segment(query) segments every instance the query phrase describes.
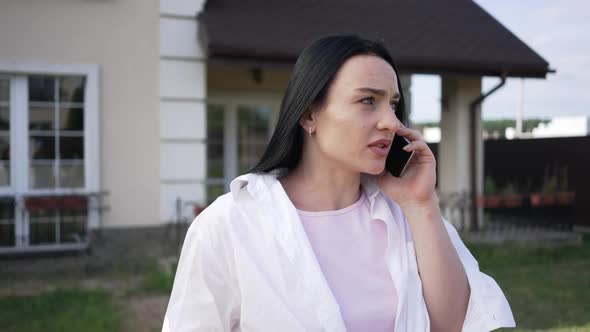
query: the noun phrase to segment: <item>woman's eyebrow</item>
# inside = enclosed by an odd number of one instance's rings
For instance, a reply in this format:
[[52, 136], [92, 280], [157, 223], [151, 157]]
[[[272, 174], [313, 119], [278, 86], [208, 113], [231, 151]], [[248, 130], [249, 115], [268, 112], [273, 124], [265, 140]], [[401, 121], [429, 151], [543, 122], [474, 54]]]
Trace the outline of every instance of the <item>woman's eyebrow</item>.
[[[367, 87], [363, 87], [361, 88], [357, 88], [356, 91], [371, 93], [381, 96], [385, 96], [386, 95], [386, 91], [385, 90]], [[396, 92], [394, 96], [393, 95], [393, 99], [398, 99], [400, 98], [400, 94]]]

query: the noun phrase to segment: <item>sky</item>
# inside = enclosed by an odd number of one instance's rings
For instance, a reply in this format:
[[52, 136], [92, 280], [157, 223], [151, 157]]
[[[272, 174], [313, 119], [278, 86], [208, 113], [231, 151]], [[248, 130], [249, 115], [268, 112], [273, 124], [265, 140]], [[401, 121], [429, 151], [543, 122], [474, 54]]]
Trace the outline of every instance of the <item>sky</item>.
[[[486, 99], [483, 104], [483, 119], [515, 118], [519, 107], [519, 99], [523, 88], [524, 105], [523, 112], [524, 118], [540, 118], [549, 119], [556, 116], [573, 115], [590, 116], [590, 0], [475, 0], [475, 2], [489, 13], [548, 62], [551, 68], [557, 72], [548, 74], [546, 79], [531, 79], [509, 78], [504, 86]], [[441, 83], [439, 75], [412, 75], [412, 113], [411, 117], [413, 122], [440, 121], [440, 97]], [[488, 91], [499, 82], [499, 78], [485, 77], [482, 84], [482, 91]]]

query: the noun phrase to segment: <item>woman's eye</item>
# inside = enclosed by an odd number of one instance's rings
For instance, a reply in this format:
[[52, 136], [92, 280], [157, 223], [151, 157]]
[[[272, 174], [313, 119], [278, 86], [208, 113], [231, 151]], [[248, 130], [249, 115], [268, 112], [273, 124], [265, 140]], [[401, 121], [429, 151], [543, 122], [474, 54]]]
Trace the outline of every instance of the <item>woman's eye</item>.
[[367, 97], [369, 98], [365, 98], [360, 101], [361, 103], [369, 105], [373, 105], [374, 103], [374, 98], [372, 97]]
[[395, 102], [391, 102], [390, 104], [392, 109], [395, 110], [397, 110], [398, 104], [398, 103], [396, 100]]

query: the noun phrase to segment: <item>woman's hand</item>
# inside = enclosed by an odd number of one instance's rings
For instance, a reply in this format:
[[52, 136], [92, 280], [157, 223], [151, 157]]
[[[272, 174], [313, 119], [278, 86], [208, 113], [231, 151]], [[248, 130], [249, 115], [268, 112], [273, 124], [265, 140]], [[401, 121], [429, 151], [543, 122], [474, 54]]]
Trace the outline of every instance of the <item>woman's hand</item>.
[[409, 152], [415, 151], [404, 173], [401, 177], [395, 177], [386, 171], [377, 177], [377, 182], [382, 191], [390, 198], [400, 205], [404, 209], [405, 207], [430, 205], [434, 202], [438, 203], [435, 191], [436, 177], [436, 161], [432, 152], [427, 145], [422, 139], [421, 135], [418, 131], [407, 128], [403, 128], [398, 130], [395, 134], [406, 138], [412, 143], [403, 149]]

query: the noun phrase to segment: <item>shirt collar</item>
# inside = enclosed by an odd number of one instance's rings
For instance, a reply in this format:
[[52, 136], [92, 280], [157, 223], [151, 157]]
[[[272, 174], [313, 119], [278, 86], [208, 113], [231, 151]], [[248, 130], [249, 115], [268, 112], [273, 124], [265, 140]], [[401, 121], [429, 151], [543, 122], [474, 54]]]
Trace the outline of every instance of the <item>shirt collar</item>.
[[[230, 190], [234, 199], [237, 199], [239, 193], [242, 189], [246, 189], [257, 200], [268, 198], [269, 193], [273, 192], [276, 188], [278, 182], [278, 178], [286, 174], [288, 170], [284, 168], [280, 168], [266, 173], [249, 173], [238, 177], [231, 182], [230, 186]], [[370, 202], [371, 214], [374, 219], [389, 220], [388, 215], [384, 212], [389, 212], [389, 209], [385, 209], [388, 203], [382, 199], [381, 191], [376, 180], [376, 176], [368, 174], [361, 174], [361, 184], [366, 196]]]

